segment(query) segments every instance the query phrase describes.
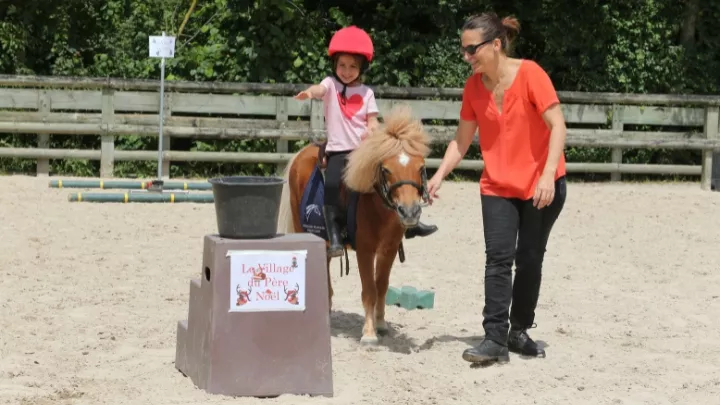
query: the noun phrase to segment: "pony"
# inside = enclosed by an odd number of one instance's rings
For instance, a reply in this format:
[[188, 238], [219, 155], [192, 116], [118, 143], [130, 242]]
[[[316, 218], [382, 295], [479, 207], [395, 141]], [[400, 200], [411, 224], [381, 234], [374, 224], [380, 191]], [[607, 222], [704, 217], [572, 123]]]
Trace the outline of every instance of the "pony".
[[[378, 333], [383, 334], [389, 332], [385, 317], [385, 302], [392, 267], [397, 254], [404, 261], [402, 242], [406, 227], [416, 226], [420, 219], [422, 209], [429, 201], [425, 160], [430, 151], [430, 137], [425, 131], [421, 121], [413, 118], [408, 105], [397, 105], [383, 119], [383, 123], [349, 154], [341, 188], [341, 202], [344, 212], [348, 215], [352, 193], [356, 193], [354, 243], [354, 249], [361, 282], [361, 299], [365, 314], [361, 343], [373, 345], [378, 343]], [[319, 164], [319, 145], [309, 144], [292, 156], [283, 173], [284, 182], [278, 224], [278, 233], [299, 233], [304, 232], [301, 222], [301, 200], [312, 174]], [[329, 307], [332, 308], [333, 290], [329, 270], [332, 257], [327, 258]], [[344, 243], [346, 255], [349, 245], [346, 238]]]

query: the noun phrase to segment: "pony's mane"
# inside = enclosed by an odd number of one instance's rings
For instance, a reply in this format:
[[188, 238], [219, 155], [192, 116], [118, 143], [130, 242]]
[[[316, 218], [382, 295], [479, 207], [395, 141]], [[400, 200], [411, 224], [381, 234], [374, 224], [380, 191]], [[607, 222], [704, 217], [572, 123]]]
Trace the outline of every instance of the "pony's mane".
[[421, 121], [413, 117], [410, 107], [406, 105], [400, 105], [394, 107], [389, 114], [384, 117], [384, 124], [361, 143], [359, 147], [349, 154], [346, 168], [343, 175], [345, 183], [350, 189], [363, 193], [371, 192], [377, 180], [379, 164], [386, 159], [404, 152], [412, 156], [426, 157], [430, 151], [430, 138], [424, 129]]

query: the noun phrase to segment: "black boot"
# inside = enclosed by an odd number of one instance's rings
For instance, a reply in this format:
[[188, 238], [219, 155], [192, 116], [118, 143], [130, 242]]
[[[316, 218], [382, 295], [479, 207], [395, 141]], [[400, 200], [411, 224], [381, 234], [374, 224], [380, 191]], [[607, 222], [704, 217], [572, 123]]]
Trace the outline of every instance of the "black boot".
[[511, 327], [508, 338], [508, 347], [510, 351], [523, 355], [537, 357], [545, 358], [545, 351], [541, 348], [529, 337], [525, 328]]
[[414, 227], [406, 229], [405, 234], [405, 238], [410, 239], [416, 237], [414, 236], [419, 236], [423, 237], [428, 236], [437, 231], [438, 227], [435, 225], [426, 225], [420, 222]]
[[497, 361], [502, 363], [509, 362], [508, 347], [502, 345], [492, 340], [486, 338], [476, 347], [466, 349], [462, 354], [462, 358], [468, 362], [477, 363], [481, 363], [493, 361]]
[[337, 207], [330, 205], [324, 205], [323, 210], [328, 238], [330, 243], [328, 250], [328, 257], [338, 257], [342, 256], [343, 248], [341, 241], [339, 226], [337, 222], [338, 215], [338, 211]]

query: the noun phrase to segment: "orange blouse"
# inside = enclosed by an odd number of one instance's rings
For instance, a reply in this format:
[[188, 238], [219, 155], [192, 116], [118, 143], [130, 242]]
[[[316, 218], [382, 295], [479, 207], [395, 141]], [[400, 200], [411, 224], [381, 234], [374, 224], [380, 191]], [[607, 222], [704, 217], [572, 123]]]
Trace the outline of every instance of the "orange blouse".
[[[559, 102], [555, 89], [547, 73], [536, 63], [530, 60], [523, 60], [512, 85], [505, 91], [501, 114], [498, 110], [491, 92], [484, 87], [480, 74], [473, 74], [465, 83], [460, 114], [462, 120], [477, 121], [481, 152], [485, 165], [480, 181], [481, 194], [523, 199], [531, 199], [535, 192], [535, 188], [547, 160], [549, 145], [550, 129], [544, 121], [542, 115], [547, 108]], [[562, 153], [557, 167], [555, 179], [566, 175], [565, 157]]]

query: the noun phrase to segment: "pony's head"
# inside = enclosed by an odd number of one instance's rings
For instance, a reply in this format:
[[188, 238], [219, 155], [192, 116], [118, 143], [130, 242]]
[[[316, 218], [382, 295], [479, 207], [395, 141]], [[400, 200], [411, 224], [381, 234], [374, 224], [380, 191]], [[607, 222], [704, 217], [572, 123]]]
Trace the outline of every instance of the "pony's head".
[[384, 119], [384, 124], [362, 142], [360, 146], [349, 154], [344, 176], [345, 183], [350, 189], [363, 193], [378, 192], [388, 207], [396, 211], [403, 225], [407, 227], [415, 226], [419, 222], [422, 206], [427, 203], [427, 180], [425, 168], [425, 158], [430, 150], [430, 138], [424, 129], [421, 121], [413, 118], [409, 106], [396, 106]]

